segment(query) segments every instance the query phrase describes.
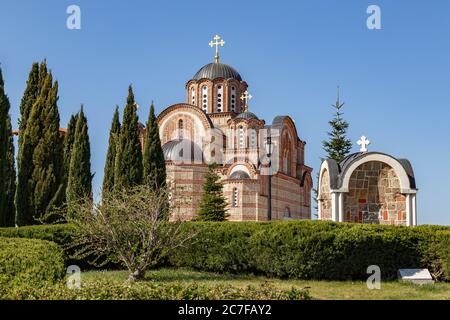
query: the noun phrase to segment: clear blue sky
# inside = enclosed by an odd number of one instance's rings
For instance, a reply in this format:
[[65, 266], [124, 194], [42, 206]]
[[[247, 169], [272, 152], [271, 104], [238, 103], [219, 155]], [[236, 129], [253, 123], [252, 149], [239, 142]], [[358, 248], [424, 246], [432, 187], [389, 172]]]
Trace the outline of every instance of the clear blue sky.
[[[320, 144], [326, 137], [337, 85], [341, 85], [346, 118], [351, 124], [349, 136], [354, 143], [364, 133], [372, 142], [368, 149], [410, 159], [414, 167], [419, 190], [418, 199], [418, 223], [450, 224], [450, 122], [450, 4], [449, 0], [417, 1], [383, 1], [379, 0], [317, 1], [132, 1], [44, 0], [38, 1], [2, 0], [0, 7], [0, 57], [15, 126], [19, 117], [18, 108], [32, 62], [46, 58], [55, 78], [60, 81], [59, 104], [62, 126], [66, 125], [71, 114], [77, 112], [83, 102], [89, 120], [95, 190], [101, 186], [110, 123], [115, 105], [124, 106], [128, 84], [133, 83], [137, 100], [141, 107], [139, 111], [141, 121], [145, 122], [150, 102], [154, 100], [158, 112], [172, 104], [185, 101], [185, 84], [202, 65], [213, 61], [214, 52], [207, 44], [216, 33], [225, 39], [226, 45], [221, 52], [221, 61], [235, 67], [247, 82], [253, 97], [250, 109], [268, 122], [279, 114], [289, 114], [295, 119], [301, 138], [307, 141], [306, 161], [317, 172], [323, 152]], [[66, 8], [72, 4], [81, 6], [82, 30], [66, 29]], [[367, 8], [371, 3], [381, 7], [382, 30], [368, 30], [366, 26]]]

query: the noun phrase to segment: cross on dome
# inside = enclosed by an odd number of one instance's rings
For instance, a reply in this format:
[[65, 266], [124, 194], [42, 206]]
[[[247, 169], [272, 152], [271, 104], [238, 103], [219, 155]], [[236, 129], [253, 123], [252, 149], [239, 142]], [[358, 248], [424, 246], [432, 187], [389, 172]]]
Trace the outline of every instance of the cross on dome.
[[252, 95], [250, 95], [250, 94], [247, 90], [241, 95], [240, 99], [243, 101], [244, 107], [244, 112], [248, 112], [248, 103], [251, 98], [252, 100]]
[[216, 35], [213, 39], [216, 41], [214, 42], [211, 40], [209, 44], [210, 47], [216, 46], [215, 63], [219, 63], [219, 46], [224, 46], [225, 42], [219, 35]]
[[368, 152], [367, 147], [371, 142], [363, 135], [357, 142], [357, 143], [360, 147], [360, 152]]

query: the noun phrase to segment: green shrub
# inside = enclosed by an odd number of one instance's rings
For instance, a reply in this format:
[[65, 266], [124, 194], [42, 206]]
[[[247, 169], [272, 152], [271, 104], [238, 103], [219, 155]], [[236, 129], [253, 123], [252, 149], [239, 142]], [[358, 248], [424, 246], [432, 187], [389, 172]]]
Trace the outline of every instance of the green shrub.
[[44, 240], [51, 241], [56, 243], [60, 245], [65, 245], [71, 242], [71, 238], [72, 226], [65, 224], [59, 224], [57, 225], [43, 225], [25, 226], [17, 228], [0, 228], [0, 237], [19, 238], [28, 238]]
[[40, 285], [46, 282], [52, 282], [59, 279], [64, 275], [65, 270], [64, 251], [56, 244], [48, 241], [32, 239], [6, 238], [0, 238], [0, 287], [6, 287], [23, 283], [31, 285]]
[[[367, 279], [367, 267], [371, 265], [379, 265], [384, 279], [396, 278], [398, 269], [403, 268], [429, 267], [432, 260], [424, 257], [431, 251], [430, 245], [436, 234], [450, 228], [427, 226], [416, 228], [327, 222], [321, 221], [289, 221], [264, 223], [249, 222], [193, 223], [185, 225], [186, 229], [195, 229], [199, 234], [193, 240], [170, 257], [168, 261], [170, 265], [214, 272], [252, 273], [283, 278], [320, 279], [338, 280]], [[438, 270], [450, 269], [449, 259], [445, 260], [445, 254], [450, 257], [441, 237], [434, 242], [440, 249], [437, 254], [440, 262]]]
[[49, 284], [39, 287], [32, 287], [25, 285], [17, 286], [6, 292], [0, 289], [0, 299], [29, 300], [37, 299], [42, 300], [121, 300], [210, 300], [219, 300], [227, 299], [238, 300], [243, 299], [250, 300], [308, 300], [311, 298], [307, 290], [293, 288], [285, 290], [280, 290], [268, 283], [257, 286], [248, 286], [244, 288], [221, 284], [217, 285], [203, 285], [188, 283], [166, 283], [144, 282], [132, 284], [103, 281], [93, 281], [91, 282], [83, 283], [80, 289], [68, 289], [65, 283], [61, 282], [57, 284]]
[[[353, 279], [364, 279], [368, 277], [366, 270], [369, 265], [378, 265], [381, 269], [383, 279], [395, 279], [398, 268], [412, 268], [421, 267], [428, 268], [437, 279], [450, 281], [450, 227], [425, 225], [412, 228], [404, 227], [329, 222], [323, 221], [276, 221], [270, 222], [191, 222], [184, 225], [186, 232], [195, 231], [198, 235], [165, 260], [162, 265], [186, 267], [204, 271], [239, 273], [251, 273], [283, 278], [320, 279], [342, 280]], [[51, 225], [14, 228], [0, 228], [0, 236], [37, 238], [53, 241], [65, 247], [70, 241], [71, 225]], [[84, 270], [94, 268], [85, 261], [70, 260], [69, 264], [77, 264]], [[65, 249], [69, 257], [72, 251]], [[119, 266], [115, 265], [107, 268], [115, 269]]]
[[[0, 228], [0, 237], [21, 238], [37, 239], [51, 241], [59, 245], [63, 249], [66, 254], [67, 265], [78, 265], [83, 270], [87, 270], [96, 269], [96, 267], [90, 263], [95, 258], [91, 257], [80, 259], [72, 257], [76, 250], [71, 246], [72, 236], [74, 229], [70, 224], [56, 224], [54, 225], [41, 225], [25, 226], [17, 228]], [[112, 263], [108, 263], [104, 268], [113, 269], [118, 269], [120, 265]]]

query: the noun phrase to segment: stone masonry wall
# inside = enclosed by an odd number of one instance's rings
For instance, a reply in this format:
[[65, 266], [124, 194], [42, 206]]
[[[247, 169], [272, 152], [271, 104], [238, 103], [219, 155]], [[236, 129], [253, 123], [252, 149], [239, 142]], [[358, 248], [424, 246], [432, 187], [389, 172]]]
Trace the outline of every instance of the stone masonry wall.
[[393, 169], [385, 163], [374, 161], [361, 164], [352, 174], [349, 184], [349, 192], [344, 195], [344, 204], [345, 222], [351, 222], [385, 224], [406, 225], [406, 197], [400, 193], [400, 185], [399, 180]]
[[321, 184], [320, 189], [320, 207], [321, 217], [319, 217], [323, 220], [331, 220], [332, 218], [332, 205], [330, 189], [330, 185], [329, 174], [327, 170], [325, 170], [322, 174]]

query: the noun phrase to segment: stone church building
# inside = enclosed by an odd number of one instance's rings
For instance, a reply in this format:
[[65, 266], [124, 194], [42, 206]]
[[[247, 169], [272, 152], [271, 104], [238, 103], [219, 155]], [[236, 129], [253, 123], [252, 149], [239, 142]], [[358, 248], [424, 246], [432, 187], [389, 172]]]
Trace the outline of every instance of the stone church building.
[[305, 142], [299, 137], [296, 125], [291, 117], [284, 115], [276, 116], [270, 125], [248, 110], [251, 96], [248, 92], [248, 84], [233, 67], [219, 62], [218, 47], [224, 44], [217, 35], [210, 44], [216, 46], [215, 62], [201, 67], [186, 84], [186, 102], [170, 105], [158, 115], [157, 120], [166, 163], [167, 179], [175, 191], [171, 197], [175, 198], [181, 195], [184, 200], [179, 205], [181, 218], [188, 220], [196, 217], [202, 196], [202, 187], [209, 164], [214, 162], [220, 165], [217, 170], [224, 187], [224, 195], [228, 201], [229, 221], [258, 221], [288, 219], [311, 219], [311, 209], [312, 169], [304, 163]]

